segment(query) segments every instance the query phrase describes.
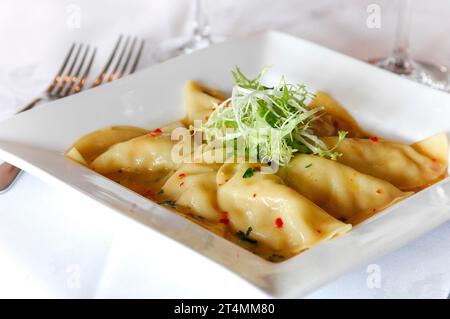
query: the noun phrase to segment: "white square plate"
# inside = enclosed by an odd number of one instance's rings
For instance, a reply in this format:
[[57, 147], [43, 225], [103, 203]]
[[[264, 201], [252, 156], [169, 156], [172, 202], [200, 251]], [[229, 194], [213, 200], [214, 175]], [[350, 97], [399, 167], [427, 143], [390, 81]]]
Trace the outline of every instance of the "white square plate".
[[[185, 81], [189, 79], [197, 80], [211, 87], [229, 91], [232, 84], [231, 69], [238, 65], [248, 74], [255, 74], [267, 65], [273, 65], [270, 75], [277, 79], [283, 73], [290, 82], [304, 83], [311, 87], [327, 91], [345, 105], [363, 127], [381, 136], [407, 142], [416, 141], [442, 131], [450, 132], [450, 95], [436, 91], [306, 41], [276, 32], [266, 32], [245, 38], [233, 40], [189, 55], [180, 57], [95, 89], [54, 102], [44, 107], [23, 113], [0, 123], [0, 157], [44, 179], [85, 195], [100, 203], [140, 221], [152, 229], [181, 243], [177, 247], [198, 256], [198, 262], [204, 262], [199, 253], [215, 261], [249, 281], [271, 296], [282, 297], [300, 297], [353, 267], [400, 247], [450, 219], [450, 183], [448, 178], [389, 208], [356, 227], [346, 235], [321, 245], [279, 264], [273, 264], [243, 249], [86, 168], [65, 159], [62, 152], [77, 139], [88, 132], [111, 125], [131, 125], [150, 128], [181, 118], [183, 114], [181, 91]], [[165, 260], [154, 260], [161, 263]]]

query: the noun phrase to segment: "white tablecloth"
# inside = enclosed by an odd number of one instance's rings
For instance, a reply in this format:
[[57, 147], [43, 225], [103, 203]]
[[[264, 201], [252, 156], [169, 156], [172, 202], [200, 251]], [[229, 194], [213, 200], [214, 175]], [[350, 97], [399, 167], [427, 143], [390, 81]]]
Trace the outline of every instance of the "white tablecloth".
[[[239, 291], [232, 289], [235, 277], [230, 274], [224, 275], [228, 287], [202, 286], [190, 275], [183, 281], [176, 281], [167, 276], [159, 276], [152, 262], [155, 252], [146, 238], [146, 228], [91, 202], [78, 199], [76, 194], [65, 193], [27, 174], [23, 174], [13, 190], [0, 196], [0, 297], [261, 297], [259, 293], [250, 286]], [[152, 53], [160, 42], [168, 38], [189, 34], [191, 0], [153, 1], [94, 1], [20, 1], [5, 0], [0, 3], [0, 37], [3, 45], [0, 51], [0, 119], [10, 116], [22, 105], [42, 91], [52, 77], [70, 44], [75, 40], [99, 46], [98, 61], [104, 61], [119, 33], [136, 34], [148, 40], [140, 68], [154, 64]], [[260, 0], [219, 1], [205, 0], [214, 33], [232, 37], [270, 28], [281, 30], [313, 41], [361, 59], [386, 55], [392, 45], [395, 16], [392, 1], [331, 0], [315, 1], [282, 0], [278, 1]], [[370, 298], [417, 297], [446, 298], [450, 290], [450, 224], [445, 224], [422, 238], [395, 252], [356, 269], [310, 295], [323, 298]], [[412, 52], [415, 57], [450, 66], [450, 25], [448, 21], [450, 2], [443, 0], [415, 1], [411, 41]], [[374, 3], [381, 6], [381, 27], [373, 29], [366, 27], [367, 6]], [[178, 271], [179, 265], [168, 254], [167, 272]], [[73, 19], [74, 12], [79, 12], [80, 19]], [[93, 71], [98, 71], [102, 65], [98, 62]]]

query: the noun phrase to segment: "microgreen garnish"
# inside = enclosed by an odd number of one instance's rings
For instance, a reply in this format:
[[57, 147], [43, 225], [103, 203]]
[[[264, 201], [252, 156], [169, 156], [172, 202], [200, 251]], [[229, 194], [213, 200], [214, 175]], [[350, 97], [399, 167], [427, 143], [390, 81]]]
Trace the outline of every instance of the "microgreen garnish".
[[236, 235], [240, 240], [251, 244], [256, 245], [258, 241], [253, 239], [249, 238], [249, 236], [252, 230], [252, 227], [249, 227], [245, 233], [243, 231], [239, 230], [236, 234]]
[[164, 192], [165, 191], [161, 188], [157, 194], [163, 194]]
[[312, 163], [309, 163], [309, 164], [304, 167], [307, 168], [308, 168], [312, 166]]
[[[214, 110], [206, 122], [193, 130], [203, 133], [209, 146], [217, 145], [217, 141], [224, 143], [231, 140], [238, 144], [238, 139], [244, 144], [246, 154], [256, 151], [258, 159], [263, 163], [274, 162], [282, 166], [286, 165], [296, 152], [314, 154], [335, 160], [340, 154], [327, 147], [311, 130], [311, 125], [320, 115], [322, 108], [315, 108], [311, 109], [307, 107], [308, 100], [314, 97], [303, 84], [288, 84], [283, 76], [277, 86], [264, 86], [262, 80], [268, 68], [263, 69], [253, 80], [246, 77], [238, 67], [232, 73], [235, 79], [231, 98], [213, 106]], [[345, 132], [339, 132], [339, 143], [345, 136]]]
[[252, 168], [248, 168], [245, 172], [242, 177], [245, 178], [249, 178], [253, 176], [254, 174], [254, 169]]

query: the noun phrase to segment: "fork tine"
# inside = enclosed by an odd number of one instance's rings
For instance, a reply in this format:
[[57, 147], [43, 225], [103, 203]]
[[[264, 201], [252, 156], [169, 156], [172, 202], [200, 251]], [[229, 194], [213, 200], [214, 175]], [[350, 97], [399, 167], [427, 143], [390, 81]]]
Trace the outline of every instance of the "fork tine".
[[102, 83], [111, 64], [115, 56], [123, 37], [123, 35], [120, 35], [106, 64], [105, 65], [99, 76], [97, 77], [92, 85], [92, 87], [95, 87], [101, 84]]
[[72, 76], [70, 81], [63, 93], [59, 96], [64, 97], [65, 97], [70, 94], [71, 90], [73, 86], [78, 80], [78, 78], [81, 72], [83, 66], [85, 62], [87, 56], [90, 49], [90, 47], [88, 44], [85, 50], [81, 61], [74, 75]]
[[97, 50], [95, 47], [91, 57], [91, 58], [85, 70], [83, 75], [80, 79], [74, 91], [74, 93], [77, 93], [81, 91], [86, 84], [87, 82], [88, 75], [92, 66]]
[[127, 50], [130, 37], [127, 37], [118, 59], [115, 65], [113, 70], [110, 74], [107, 80], [107, 82], [111, 82], [115, 78], [117, 71], [119, 68], [122, 60]]
[[80, 53], [83, 46], [83, 44], [81, 44], [79, 45], [74, 58], [62, 82], [57, 89], [57, 90], [54, 95], [60, 97], [60, 94], [62, 90], [66, 84], [71, 78], [71, 75], [74, 68], [76, 64]]
[[123, 77], [125, 73], [129, 63], [131, 59], [132, 54], [137, 41], [137, 37], [134, 37], [133, 41], [131, 45], [130, 49], [124, 64], [120, 72], [118, 77], [119, 79]]
[[47, 89], [45, 93], [50, 94], [53, 89], [61, 79], [62, 75], [63, 72], [66, 67], [66, 66], [69, 61], [75, 47], [76, 43], [73, 43], [70, 48], [60, 68], [53, 81]]
[[143, 40], [142, 39], [137, 55], [136, 55], [134, 63], [130, 71], [130, 74], [134, 73], [136, 69], [140, 59], [144, 46], [145, 41]]

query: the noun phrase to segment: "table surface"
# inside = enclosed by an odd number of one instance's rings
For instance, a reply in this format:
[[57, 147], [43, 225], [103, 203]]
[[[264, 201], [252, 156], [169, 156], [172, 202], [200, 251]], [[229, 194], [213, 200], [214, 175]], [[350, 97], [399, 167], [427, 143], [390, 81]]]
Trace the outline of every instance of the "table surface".
[[[237, 292], [231, 288], [234, 277], [230, 275], [228, 288], [216, 289], [199, 286], [194, 278], [186, 278], [186, 282], [175, 282], [145, 271], [151, 266], [152, 252], [147, 247], [145, 228], [91, 202], [78, 199], [77, 195], [64, 192], [24, 172], [11, 191], [0, 196], [0, 297], [175, 297], [261, 297], [261, 293], [250, 287]], [[98, 61], [104, 61], [119, 33], [136, 34], [146, 39], [146, 47], [140, 67], [148, 67], [154, 63], [154, 52], [162, 40], [189, 35], [192, 0], [172, 0], [158, 3], [146, 1], [59, 1], [53, 0], [20, 2], [8, 0], [0, 2], [0, 37], [9, 48], [0, 52], [0, 119], [9, 117], [19, 108], [45, 88], [73, 40], [94, 44], [99, 46]], [[213, 31], [229, 38], [267, 29], [277, 29], [315, 42], [360, 59], [387, 55], [392, 45], [396, 15], [392, 1], [331, 0], [309, 1], [284, 0], [278, 1], [258, 0], [220, 1], [204, 1]], [[450, 291], [450, 224], [447, 223], [399, 250], [358, 268], [311, 294], [310, 298], [446, 298]], [[411, 52], [414, 57], [444, 65], [450, 66], [450, 25], [447, 21], [450, 10], [450, 2], [443, 0], [413, 1], [413, 20], [411, 34]], [[367, 10], [369, 4], [380, 5], [380, 28], [368, 28], [366, 22], [369, 14]], [[177, 271], [176, 264], [167, 266], [170, 270]], [[94, 72], [102, 68], [99, 64], [94, 66]]]

